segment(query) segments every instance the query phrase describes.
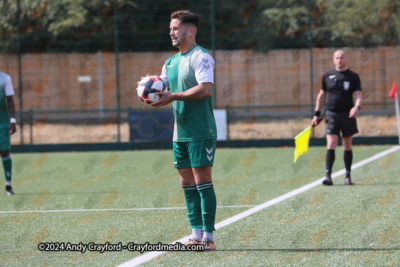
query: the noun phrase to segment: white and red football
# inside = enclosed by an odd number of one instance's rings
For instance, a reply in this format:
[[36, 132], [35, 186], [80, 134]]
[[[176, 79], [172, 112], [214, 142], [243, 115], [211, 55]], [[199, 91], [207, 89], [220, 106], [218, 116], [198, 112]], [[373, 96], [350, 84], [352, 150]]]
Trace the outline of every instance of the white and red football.
[[154, 93], [161, 92], [162, 92], [169, 89], [167, 87], [159, 76], [154, 75], [150, 75], [145, 77], [139, 82], [137, 90], [138, 95], [141, 101], [148, 105], [159, 100], [160, 97]]

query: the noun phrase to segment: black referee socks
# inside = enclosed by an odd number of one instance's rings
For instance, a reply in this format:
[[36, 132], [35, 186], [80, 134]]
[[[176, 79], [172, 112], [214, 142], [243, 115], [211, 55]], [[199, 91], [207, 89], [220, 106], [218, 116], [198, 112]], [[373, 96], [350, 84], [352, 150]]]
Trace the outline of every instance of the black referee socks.
[[350, 151], [344, 151], [344, 160], [346, 172], [346, 177], [348, 177], [350, 178], [351, 167], [353, 158], [353, 155], [352, 150], [348, 150]]
[[335, 150], [331, 149], [328, 149], [326, 155], [326, 175], [330, 177], [331, 176], [331, 172], [333, 164], [335, 160]]

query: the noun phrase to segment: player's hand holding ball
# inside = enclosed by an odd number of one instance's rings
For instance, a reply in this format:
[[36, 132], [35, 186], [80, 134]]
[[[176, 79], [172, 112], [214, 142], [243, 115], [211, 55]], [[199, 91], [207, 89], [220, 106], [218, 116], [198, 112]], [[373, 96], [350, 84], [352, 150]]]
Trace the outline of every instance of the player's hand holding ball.
[[173, 101], [175, 100], [172, 94], [169, 90], [164, 90], [166, 91], [156, 93], [157, 97], [158, 95], [160, 99], [157, 101], [151, 104], [150, 105], [154, 107], [159, 107], [167, 105]]
[[160, 99], [160, 95], [157, 93], [161, 93], [169, 90], [168, 89], [167, 87], [159, 76], [153, 75], [149, 75], [143, 78], [142, 76], [141, 81], [138, 82], [138, 84], [137, 93], [140, 100], [147, 105], [153, 104], [153, 103], [158, 101]]

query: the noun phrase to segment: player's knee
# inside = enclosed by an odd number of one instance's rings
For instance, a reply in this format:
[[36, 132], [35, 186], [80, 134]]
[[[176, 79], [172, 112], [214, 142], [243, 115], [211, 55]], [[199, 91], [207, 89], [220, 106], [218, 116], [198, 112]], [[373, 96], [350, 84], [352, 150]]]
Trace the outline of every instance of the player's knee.
[[343, 145], [345, 150], [348, 151], [352, 149], [352, 144], [350, 143], [346, 143]]
[[195, 178], [196, 182], [196, 184], [202, 184], [212, 182], [212, 180], [211, 176], [207, 176], [209, 177], [197, 177]]
[[344, 149], [347, 151], [352, 149], [352, 140], [347, 138], [343, 138], [343, 141], [342, 139]]
[[336, 145], [330, 144], [332, 145], [328, 145], [327, 148], [329, 150], [335, 150], [337, 146], [338, 145]]
[[194, 180], [185, 180], [181, 179], [180, 181], [181, 187], [187, 187], [196, 186], [196, 184]]
[[328, 140], [327, 145], [327, 149], [334, 149], [332, 150], [336, 149], [338, 142], [337, 140]]

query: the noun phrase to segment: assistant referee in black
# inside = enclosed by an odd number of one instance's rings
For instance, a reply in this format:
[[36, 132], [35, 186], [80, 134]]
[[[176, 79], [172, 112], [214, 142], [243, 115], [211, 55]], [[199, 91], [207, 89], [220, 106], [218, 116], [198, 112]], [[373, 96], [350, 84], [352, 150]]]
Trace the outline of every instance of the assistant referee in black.
[[[358, 132], [356, 118], [361, 107], [362, 103], [362, 92], [360, 79], [358, 74], [352, 71], [347, 68], [347, 58], [344, 50], [336, 50], [333, 56], [333, 61], [335, 68], [325, 73], [322, 78], [322, 88], [317, 96], [316, 103], [315, 113], [312, 121], [312, 125], [317, 125], [326, 97], [327, 101], [325, 119], [326, 117], [326, 137], [327, 141], [326, 164], [326, 177], [322, 184], [327, 185], [333, 185], [331, 174], [332, 168], [335, 158], [335, 150], [337, 146], [340, 133], [342, 134], [342, 141], [344, 149], [344, 161], [346, 170], [345, 185], [353, 185], [350, 174], [353, 156], [352, 151], [352, 136]], [[355, 93], [356, 100], [354, 105], [353, 97], [353, 93]]]

